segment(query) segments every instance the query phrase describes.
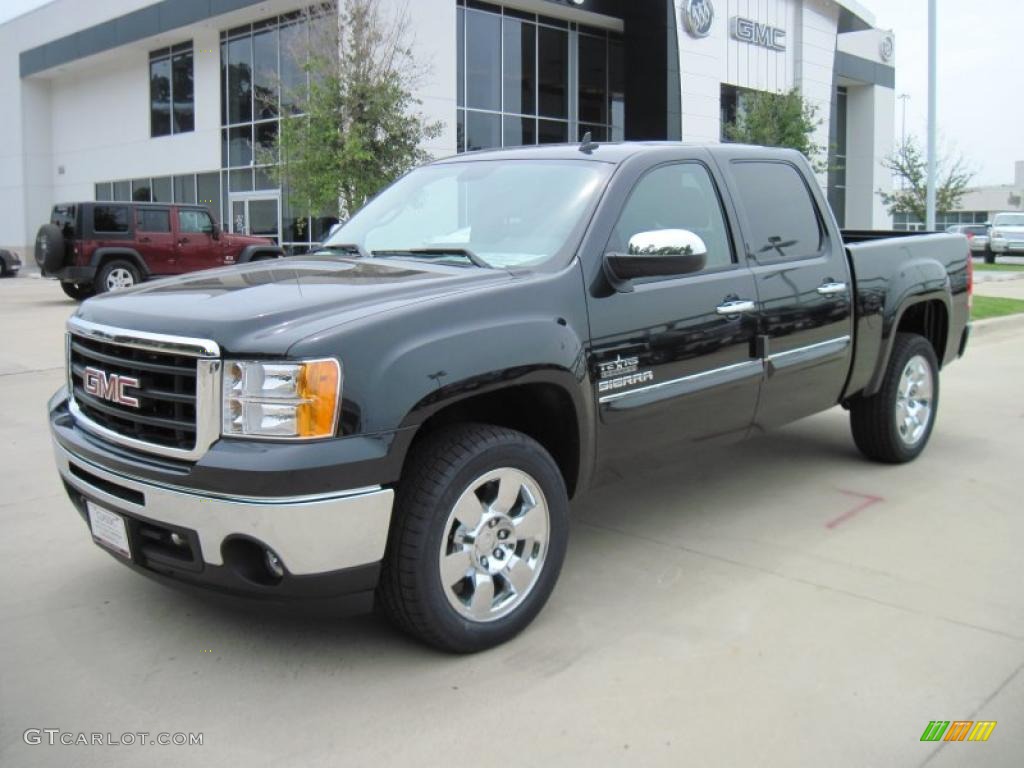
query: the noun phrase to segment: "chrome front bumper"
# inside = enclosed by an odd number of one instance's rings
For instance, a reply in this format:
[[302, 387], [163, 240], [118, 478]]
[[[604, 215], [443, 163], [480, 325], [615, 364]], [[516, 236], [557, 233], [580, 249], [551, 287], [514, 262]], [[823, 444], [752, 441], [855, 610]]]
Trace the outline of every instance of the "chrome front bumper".
[[75, 456], [54, 441], [57, 467], [63, 480], [82, 496], [106, 507], [161, 524], [197, 532], [203, 562], [212, 566], [224, 566], [222, 547], [226, 540], [243, 538], [256, 541], [272, 549], [280, 558], [288, 573], [297, 576], [320, 574], [379, 562], [383, 558], [390, 522], [394, 491], [376, 486], [311, 497], [247, 498], [201, 494], [185, 488], [156, 484], [112, 472]]

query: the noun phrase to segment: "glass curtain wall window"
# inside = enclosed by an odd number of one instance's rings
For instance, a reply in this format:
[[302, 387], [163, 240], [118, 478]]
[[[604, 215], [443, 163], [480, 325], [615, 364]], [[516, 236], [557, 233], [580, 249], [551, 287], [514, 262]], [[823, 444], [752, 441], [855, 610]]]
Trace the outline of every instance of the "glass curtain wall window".
[[[222, 204], [226, 212], [231, 194], [265, 191], [271, 194], [279, 190], [270, 172], [277, 158], [272, 155], [281, 120], [298, 117], [297, 100], [309, 86], [303, 60], [310, 34], [308, 13], [298, 12], [270, 18], [221, 33], [222, 103]], [[324, 217], [308, 218], [297, 213], [301, 206], [292, 205], [287, 188], [281, 189], [281, 243], [289, 252], [296, 253], [308, 250], [323, 239], [336, 218]], [[330, 6], [325, 6], [324, 13], [330, 13]]]
[[220, 202], [220, 171], [185, 174], [181, 175], [99, 182], [94, 185], [95, 201], [181, 203], [206, 205], [217, 220], [222, 221]]
[[840, 227], [845, 227], [846, 191], [848, 91], [846, 87], [840, 86], [836, 89], [833, 117], [835, 123], [832, 127], [834, 139], [832, 143], [828, 165], [828, 199], [833, 212]]
[[457, 122], [459, 152], [494, 147], [577, 141], [588, 131], [597, 141], [622, 140], [624, 124], [624, 67], [621, 37], [607, 31], [495, 5], [460, 0], [457, 12], [458, 101]]
[[194, 82], [194, 62], [193, 45], [190, 41], [166, 48], [150, 52], [150, 105], [151, 137], [158, 137], [193, 131], [195, 126]]

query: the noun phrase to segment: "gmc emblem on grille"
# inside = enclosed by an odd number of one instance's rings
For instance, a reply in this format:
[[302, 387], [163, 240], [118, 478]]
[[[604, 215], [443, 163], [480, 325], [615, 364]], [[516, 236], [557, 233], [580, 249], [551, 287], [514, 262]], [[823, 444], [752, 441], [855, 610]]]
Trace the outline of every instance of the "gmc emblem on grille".
[[140, 404], [138, 399], [127, 394], [125, 390], [129, 388], [139, 389], [140, 383], [137, 378], [115, 374], [109, 374], [102, 370], [91, 367], [85, 367], [83, 378], [83, 384], [85, 392], [93, 396], [128, 407], [138, 408]]

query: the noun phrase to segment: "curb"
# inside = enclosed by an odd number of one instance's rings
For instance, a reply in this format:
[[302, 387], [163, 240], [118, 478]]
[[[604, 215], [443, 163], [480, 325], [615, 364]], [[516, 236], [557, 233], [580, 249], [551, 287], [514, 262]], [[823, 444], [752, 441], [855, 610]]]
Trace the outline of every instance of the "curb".
[[1002, 317], [973, 321], [971, 333], [973, 338], [981, 338], [1002, 331], [1024, 330], [1024, 313], [1019, 313]]

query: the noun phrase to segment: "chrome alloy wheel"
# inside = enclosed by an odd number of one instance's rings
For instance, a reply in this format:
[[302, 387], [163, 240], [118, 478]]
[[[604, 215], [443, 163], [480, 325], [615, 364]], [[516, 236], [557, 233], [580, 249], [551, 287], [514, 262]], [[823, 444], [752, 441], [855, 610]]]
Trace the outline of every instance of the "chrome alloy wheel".
[[108, 291], [114, 291], [133, 287], [135, 283], [134, 277], [130, 271], [122, 267], [118, 267], [111, 270], [107, 275], [105, 281], [105, 286]]
[[445, 594], [450, 604], [460, 616], [475, 622], [493, 621], [508, 615], [522, 603], [537, 582], [544, 564], [548, 547], [550, 524], [547, 502], [539, 485], [531, 476], [518, 469], [498, 468], [484, 474], [469, 484], [454, 506], [446, 521], [439, 557], [440, 575]]
[[895, 415], [897, 430], [902, 442], [909, 447], [917, 445], [924, 436], [932, 419], [934, 391], [933, 374], [927, 361], [920, 355], [915, 355], [907, 363], [902, 373], [897, 392]]

